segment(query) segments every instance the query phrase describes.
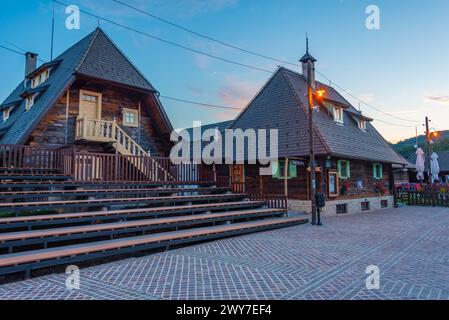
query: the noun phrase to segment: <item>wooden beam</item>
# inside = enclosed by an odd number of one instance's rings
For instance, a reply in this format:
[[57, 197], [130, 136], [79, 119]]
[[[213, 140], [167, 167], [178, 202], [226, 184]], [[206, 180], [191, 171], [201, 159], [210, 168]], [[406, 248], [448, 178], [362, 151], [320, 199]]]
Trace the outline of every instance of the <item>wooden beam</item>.
[[69, 113], [70, 95], [70, 89], [71, 88], [67, 89], [66, 98], [66, 111], [65, 116], [66, 120], [65, 127], [65, 143], [67, 146], [68, 142], [68, 129]]
[[287, 158], [285, 159], [284, 174], [284, 193], [288, 198], [288, 172], [289, 162], [289, 158]]

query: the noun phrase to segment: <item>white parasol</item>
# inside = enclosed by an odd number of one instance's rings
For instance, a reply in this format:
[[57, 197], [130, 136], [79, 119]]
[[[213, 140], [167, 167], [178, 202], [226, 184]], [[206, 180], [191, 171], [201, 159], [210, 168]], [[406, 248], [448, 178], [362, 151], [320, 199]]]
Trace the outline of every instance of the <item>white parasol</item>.
[[439, 177], [440, 169], [438, 161], [438, 155], [434, 152], [431, 156], [431, 169], [432, 183], [436, 182], [434, 181], [439, 181]]
[[420, 148], [418, 148], [416, 152], [417, 157], [416, 162], [417, 178], [419, 181], [423, 181], [424, 179], [425, 164], [424, 153], [422, 149]]

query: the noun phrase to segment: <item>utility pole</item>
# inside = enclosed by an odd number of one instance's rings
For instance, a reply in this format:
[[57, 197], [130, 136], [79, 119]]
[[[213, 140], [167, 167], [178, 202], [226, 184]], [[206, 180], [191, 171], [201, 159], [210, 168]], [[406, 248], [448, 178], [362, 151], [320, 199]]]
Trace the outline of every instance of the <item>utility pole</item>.
[[426, 115], [425, 123], [426, 127], [426, 163], [428, 175], [428, 182], [430, 185], [432, 181], [431, 176], [431, 150], [430, 141], [431, 143], [430, 134], [429, 123], [429, 119]]
[[310, 173], [311, 193], [312, 215], [312, 225], [316, 225], [317, 221], [316, 195], [316, 176], [315, 155], [314, 151], [313, 130], [313, 109], [314, 103], [313, 99], [312, 76], [312, 72], [313, 64], [310, 63], [308, 70], [308, 76], [307, 74], [308, 82], [308, 93], [309, 129], [309, 135], [310, 157], [310, 168], [311, 172]]

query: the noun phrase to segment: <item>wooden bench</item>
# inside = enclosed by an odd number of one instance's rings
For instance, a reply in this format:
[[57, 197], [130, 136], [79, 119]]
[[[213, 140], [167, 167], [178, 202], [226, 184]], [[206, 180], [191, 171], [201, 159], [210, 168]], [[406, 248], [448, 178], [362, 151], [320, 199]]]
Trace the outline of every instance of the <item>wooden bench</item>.
[[204, 194], [211, 193], [223, 193], [231, 190], [228, 188], [146, 188], [144, 189], [97, 189], [75, 190], [50, 190], [28, 191], [4, 192], [0, 192], [0, 200], [16, 200], [25, 199], [29, 200], [34, 199], [39, 199], [53, 197], [85, 197], [92, 196], [99, 197], [112, 196], [116, 197], [121, 196], [154, 195], [165, 194], [188, 193], [200, 193]]
[[61, 180], [67, 180], [71, 179], [71, 175], [55, 174], [0, 174], [0, 180], [4, 181], [8, 181], [27, 180], [27, 181], [42, 180], [54, 181]]
[[8, 203], [0, 203], [0, 212], [15, 212], [16, 214], [20, 211], [50, 210], [61, 209], [66, 210], [70, 208], [100, 207], [121, 206], [136, 206], [165, 203], [172, 205], [176, 205], [176, 203], [197, 202], [203, 202], [207, 203], [219, 201], [242, 200], [247, 196], [243, 194], [224, 194], [222, 195], [207, 195], [185, 196], [153, 197], [129, 198], [105, 199], [79, 200], [54, 201], [32, 202]]
[[136, 234], [165, 229], [174, 229], [199, 226], [206, 224], [213, 224], [223, 222], [233, 222], [237, 220], [250, 219], [260, 219], [268, 217], [273, 218], [285, 214], [285, 210], [275, 209], [254, 209], [248, 210], [219, 213], [194, 215], [130, 221], [125, 222], [109, 223], [81, 226], [30, 231], [16, 232], [0, 234], [0, 249], [7, 248], [9, 253], [18, 248], [31, 245], [41, 245], [46, 249], [48, 244], [61, 243], [65, 241], [83, 240], [95, 238], [114, 237], [124, 234]]
[[182, 206], [175, 206], [148, 208], [102, 211], [79, 213], [68, 213], [39, 215], [5, 218], [0, 218], [0, 231], [23, 229], [32, 230], [37, 227], [41, 228], [55, 226], [53, 225], [61, 226], [74, 223], [81, 224], [89, 224], [103, 222], [124, 221], [149, 218], [156, 218], [171, 215], [192, 214], [207, 212], [238, 210], [259, 208], [264, 206], [266, 202], [256, 201], [244, 201], [240, 202], [226, 202], [209, 204], [205, 204]]
[[13, 189], [11, 190], [29, 189], [58, 188], [56, 189], [77, 188], [85, 188], [83, 189], [92, 188], [100, 189], [113, 188], [121, 188], [134, 189], [141, 188], [160, 187], [164, 186], [168, 187], [181, 186], [210, 186], [215, 185], [213, 181], [208, 182], [202, 181], [158, 181], [160, 182], [138, 181], [133, 182], [115, 181], [108, 182], [98, 181], [83, 182], [77, 181], [55, 181], [50, 183], [47, 181], [30, 181], [28, 182], [24, 181], [20, 182], [14, 181], [0, 181], [0, 189]]
[[109, 257], [120, 254], [132, 253], [157, 248], [168, 248], [174, 245], [186, 244], [261, 231], [307, 223], [307, 219], [303, 218], [276, 218], [257, 221], [211, 227], [169, 232], [129, 238], [102, 241], [93, 243], [79, 244], [75, 245], [10, 254], [0, 256], [0, 275], [21, 272], [25, 272], [28, 277], [31, 271], [38, 268], [43, 268], [52, 266], [70, 264], [87, 260]]

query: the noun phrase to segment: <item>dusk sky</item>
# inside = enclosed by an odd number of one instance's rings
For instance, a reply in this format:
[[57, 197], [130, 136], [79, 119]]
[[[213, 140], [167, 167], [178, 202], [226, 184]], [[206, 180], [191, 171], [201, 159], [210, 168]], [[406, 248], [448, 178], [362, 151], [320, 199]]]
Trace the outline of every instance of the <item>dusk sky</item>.
[[[291, 0], [128, 0], [129, 4], [195, 31], [231, 44], [272, 57], [295, 63], [305, 52], [305, 33], [309, 33], [311, 54], [317, 59], [317, 70], [348, 91], [374, 107], [390, 115], [379, 112], [363, 104], [359, 105], [364, 114], [376, 119], [375, 125], [387, 140], [395, 141], [415, 135], [415, 125], [423, 134], [422, 122], [427, 114], [432, 120], [432, 126], [438, 130], [449, 129], [449, 1], [445, 0], [368, 0], [323, 0], [319, 1]], [[162, 95], [231, 107], [243, 108], [269, 78], [270, 73], [230, 64], [187, 51], [100, 20], [100, 25], [152, 83]], [[158, 37], [224, 58], [275, 72], [279, 63], [226, 47], [171, 26], [109, 0], [60, 0], [67, 4], [77, 5], [84, 10]], [[0, 1], [0, 44], [16, 50], [37, 52], [42, 60], [50, 60], [51, 18], [51, 0]], [[208, 108], [162, 99], [163, 104], [175, 128], [189, 127], [197, 120], [208, 123], [232, 119], [239, 111]], [[68, 31], [65, 25], [66, 15], [64, 6], [56, 3], [55, 40], [55, 56], [94, 30], [98, 23], [96, 19], [81, 13], [81, 29]], [[3, 75], [0, 79], [0, 100], [4, 100], [24, 77], [24, 57], [0, 48], [0, 61]], [[365, 27], [366, 9], [370, 4], [380, 7], [380, 30], [369, 30]], [[289, 65], [285, 67], [300, 71], [299, 62], [297, 67]], [[358, 101], [346, 96], [358, 108]], [[318, 75], [318, 80], [329, 83]]]

